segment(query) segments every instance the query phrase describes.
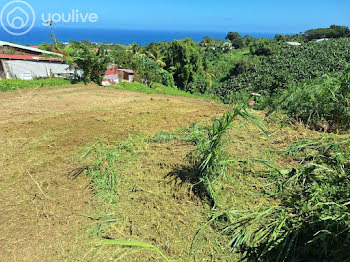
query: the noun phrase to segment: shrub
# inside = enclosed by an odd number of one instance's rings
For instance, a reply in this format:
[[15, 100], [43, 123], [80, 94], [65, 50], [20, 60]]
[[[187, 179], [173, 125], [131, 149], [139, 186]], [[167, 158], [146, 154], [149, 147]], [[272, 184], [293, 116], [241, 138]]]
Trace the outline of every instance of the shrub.
[[204, 94], [209, 89], [210, 85], [210, 83], [208, 79], [203, 76], [199, 74], [194, 74], [193, 76], [193, 80], [189, 83], [187, 89], [192, 93], [199, 93]]
[[82, 79], [86, 84], [92, 81], [97, 84], [102, 85], [102, 81], [104, 77], [108, 65], [112, 60], [112, 59], [108, 52], [101, 48], [97, 52], [89, 46], [79, 42], [72, 42], [70, 45], [70, 49], [66, 49], [66, 51], [69, 51], [69, 55], [65, 57], [67, 63], [73, 68], [82, 71], [83, 73]]
[[289, 116], [310, 125], [314, 128], [318, 129], [322, 128], [326, 131], [334, 129], [340, 129], [349, 127], [350, 121], [350, 68], [347, 72], [341, 75], [333, 77], [327, 75], [320, 79], [299, 85], [294, 85], [285, 91], [281, 98], [277, 102], [283, 111]]
[[154, 82], [162, 84], [168, 86], [175, 86], [174, 79], [172, 75], [169, 72], [162, 68], [162, 66], [157, 62], [143, 55], [136, 54], [134, 57], [136, 64], [136, 68], [138, 73], [145, 81], [146, 82]]
[[252, 55], [263, 56], [268, 56], [273, 54], [273, 48], [272, 43], [270, 43], [268, 42], [270, 41], [262, 39], [264, 40], [257, 40], [253, 42], [250, 46], [250, 52]]

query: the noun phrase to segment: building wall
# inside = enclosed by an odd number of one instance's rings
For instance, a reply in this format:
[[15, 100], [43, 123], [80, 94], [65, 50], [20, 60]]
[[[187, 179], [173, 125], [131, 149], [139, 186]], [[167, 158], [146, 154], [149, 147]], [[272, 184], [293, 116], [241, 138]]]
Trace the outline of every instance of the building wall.
[[36, 61], [14, 60], [2, 60], [4, 74], [6, 78], [15, 78], [22, 79], [30, 74], [32, 78], [62, 77], [60, 76], [74, 75], [74, 70], [69, 69], [69, 65], [64, 63], [49, 61]]

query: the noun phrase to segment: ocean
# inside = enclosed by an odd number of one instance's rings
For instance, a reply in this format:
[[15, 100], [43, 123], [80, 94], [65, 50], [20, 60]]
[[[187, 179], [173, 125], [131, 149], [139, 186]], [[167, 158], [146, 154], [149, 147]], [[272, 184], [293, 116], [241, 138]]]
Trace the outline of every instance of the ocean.
[[[132, 30], [118, 29], [100, 29], [78, 28], [55, 28], [55, 32], [56, 38], [63, 42], [68, 42], [72, 40], [78, 41], [87, 40], [98, 43], [118, 43], [127, 45], [135, 42], [142, 46], [152, 42], [166, 41], [170, 41], [178, 39], [183, 39], [190, 36], [195, 41], [201, 41], [205, 35], [219, 40], [224, 40], [228, 32], [199, 32], [195, 31], [191, 32], [171, 31]], [[1, 29], [0, 32], [0, 40], [14, 42], [26, 45], [37, 45], [46, 42], [52, 42], [50, 38], [51, 30], [49, 27], [42, 27], [38, 28], [33, 28], [28, 34], [21, 36], [13, 36]], [[262, 37], [272, 39], [276, 35], [272, 33], [251, 33], [239, 32], [243, 35], [247, 34], [257, 38]]]

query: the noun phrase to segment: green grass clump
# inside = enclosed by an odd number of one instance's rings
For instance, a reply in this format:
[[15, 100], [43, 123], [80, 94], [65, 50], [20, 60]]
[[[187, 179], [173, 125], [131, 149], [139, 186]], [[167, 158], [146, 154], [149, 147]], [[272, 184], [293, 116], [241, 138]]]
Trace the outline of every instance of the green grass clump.
[[[194, 162], [194, 168], [198, 178], [198, 183], [202, 184], [206, 195], [208, 196], [211, 201], [214, 209], [218, 203], [216, 191], [214, 185], [219, 182], [221, 178], [225, 177], [228, 163], [230, 162], [224, 152], [225, 136], [230, 128], [232, 128], [235, 120], [240, 117], [244, 120], [250, 121], [260, 128], [260, 126], [256, 117], [248, 113], [245, 107], [248, 103], [249, 100], [253, 100], [254, 96], [241, 106], [237, 106], [231, 110], [227, 111], [222, 118], [212, 120], [212, 125], [205, 128], [203, 130], [202, 136], [198, 136], [196, 132], [193, 137], [199, 138], [196, 142], [197, 146], [191, 156]], [[199, 129], [193, 129], [196, 131]]]
[[0, 92], [4, 92], [14, 90], [24, 89], [31, 88], [47, 87], [52, 86], [62, 86], [69, 85], [71, 84], [71, 80], [64, 79], [60, 78], [48, 78], [44, 79], [30, 80], [8, 79], [4, 79], [0, 80]]
[[120, 172], [125, 164], [137, 154], [133, 148], [129, 141], [118, 146], [104, 144], [100, 141], [85, 149], [81, 157], [83, 161], [88, 160], [90, 156], [92, 159], [92, 163], [86, 168], [87, 174], [91, 179], [91, 185], [96, 196], [108, 202], [113, 203], [116, 201], [117, 191], [117, 186], [120, 182], [121, 176]]
[[196, 98], [211, 99], [211, 97], [206, 95], [198, 94], [192, 94], [176, 88], [177, 87], [172, 87], [166, 86], [156, 83], [152, 83], [152, 87], [148, 87], [148, 86], [138, 82], [134, 82], [130, 83], [126, 82], [122, 82], [119, 86], [114, 86], [113, 88], [120, 90], [125, 90], [139, 92], [147, 94], [159, 94], [175, 96], [180, 96], [185, 97]]

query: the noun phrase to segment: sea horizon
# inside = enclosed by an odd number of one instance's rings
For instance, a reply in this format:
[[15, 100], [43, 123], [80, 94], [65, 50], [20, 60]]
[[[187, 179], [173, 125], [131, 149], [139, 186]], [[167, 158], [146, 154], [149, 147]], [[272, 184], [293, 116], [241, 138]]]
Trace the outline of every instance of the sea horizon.
[[[175, 40], [183, 39], [188, 37], [192, 38], [196, 43], [202, 40], [205, 35], [218, 40], [224, 40], [228, 32], [192, 31], [168, 30], [144, 30], [126, 29], [74, 28], [63, 27], [54, 29], [56, 37], [60, 42], [68, 42], [72, 40], [77, 41], [87, 40], [96, 43], [117, 43], [127, 45], [134, 43], [141, 45], [145, 45], [154, 42], [159, 42], [164, 41], [169, 42]], [[38, 45], [45, 42], [48, 43], [52, 42], [50, 35], [52, 31], [50, 27], [35, 27], [28, 33], [22, 36], [14, 36], [2, 30], [0, 32], [0, 40], [10, 42], [14, 42], [25, 45]], [[259, 32], [239, 32], [242, 36], [247, 35], [253, 36], [255, 38], [264, 38], [273, 39], [277, 33]]]

